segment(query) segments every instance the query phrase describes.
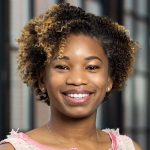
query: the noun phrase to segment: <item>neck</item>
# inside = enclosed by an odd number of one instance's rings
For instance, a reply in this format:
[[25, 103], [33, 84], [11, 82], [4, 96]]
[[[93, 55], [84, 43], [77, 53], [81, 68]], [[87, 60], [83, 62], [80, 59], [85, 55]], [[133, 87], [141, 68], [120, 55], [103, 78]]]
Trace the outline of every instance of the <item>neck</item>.
[[51, 113], [51, 118], [49, 124], [48, 122], [48, 127], [50, 131], [58, 137], [58, 136], [63, 139], [72, 140], [74, 141], [77, 140], [95, 139], [97, 137], [96, 126], [96, 113], [95, 113], [90, 116], [82, 118], [71, 118], [59, 113], [53, 113], [53, 110]]

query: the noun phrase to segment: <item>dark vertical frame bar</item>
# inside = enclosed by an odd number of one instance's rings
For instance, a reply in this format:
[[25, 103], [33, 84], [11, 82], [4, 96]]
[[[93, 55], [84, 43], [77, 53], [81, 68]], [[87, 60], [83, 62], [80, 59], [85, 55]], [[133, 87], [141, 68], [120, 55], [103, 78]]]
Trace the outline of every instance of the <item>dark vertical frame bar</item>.
[[[138, 120], [137, 121], [137, 117], [135, 117], [137, 113], [136, 100], [135, 95], [136, 91], [135, 86], [136, 88], [135, 78], [136, 77], [133, 77], [132, 81], [133, 80], [132, 88], [133, 90], [132, 96], [132, 100], [131, 102], [133, 107], [134, 105], [134, 109], [132, 106], [132, 112], [131, 116], [132, 114], [132, 120], [133, 118], [132, 123], [133, 121], [135, 125], [136, 125]], [[132, 23], [133, 31], [132, 29], [133, 35], [133, 39], [136, 39], [137, 35], [136, 32], [137, 34], [137, 18], [135, 14], [136, 14], [137, 6], [137, 0], [132, 0], [133, 5], [135, 9], [132, 10]], [[133, 139], [137, 139], [137, 135], [136, 131], [137, 131], [136, 127], [133, 128], [133, 126], [131, 130], [132, 137]], [[133, 75], [136, 76], [138, 71], [136, 70], [135, 69], [135, 74]]]
[[[34, 97], [32, 88], [30, 88], [29, 95], [30, 96], [29, 99], [30, 104], [29, 105], [29, 112], [30, 110], [29, 114], [31, 114], [27, 117], [29, 117], [29, 128], [32, 129], [33, 129], [35, 124], [34, 121]], [[35, 0], [28, 0], [29, 2], [29, 19], [32, 19], [34, 17], [35, 13]]]
[[101, 0], [101, 2], [103, 10], [103, 15], [108, 16], [109, 16], [109, 7], [108, 6], [109, 0]]
[[28, 0], [29, 2], [29, 19], [33, 18], [35, 14], [35, 7], [34, 9], [35, 5], [35, 0]]
[[6, 135], [9, 131], [10, 113], [9, 101], [10, 97], [10, 88], [9, 83], [10, 85], [9, 65], [10, 61], [9, 60], [9, 0], [1, 0], [0, 3], [0, 40], [0, 139], [4, 139]]
[[[147, 150], [149, 150], [150, 148], [150, 107], [149, 109], [150, 105], [150, 91], [149, 93], [150, 89], [150, 67], [148, 67], [148, 86], [147, 91], [148, 95], [147, 96], [147, 136], [146, 134], [147, 142], [146, 140], [147, 146]], [[147, 39], [147, 63], [148, 65], [146, 66], [150, 66], [150, 13], [149, 15], [150, 9], [150, 1], [148, 0], [147, 1], [147, 11], [148, 17], [147, 15], [148, 19], [148, 24]]]

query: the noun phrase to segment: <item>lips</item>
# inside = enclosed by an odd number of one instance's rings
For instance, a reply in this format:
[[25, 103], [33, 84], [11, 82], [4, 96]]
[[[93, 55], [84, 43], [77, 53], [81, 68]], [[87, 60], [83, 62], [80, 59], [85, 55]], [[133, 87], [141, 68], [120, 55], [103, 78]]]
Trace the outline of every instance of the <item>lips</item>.
[[95, 93], [87, 90], [68, 90], [63, 92], [62, 92], [65, 102], [71, 105], [82, 105], [86, 104], [90, 101], [91, 97], [91, 96]]

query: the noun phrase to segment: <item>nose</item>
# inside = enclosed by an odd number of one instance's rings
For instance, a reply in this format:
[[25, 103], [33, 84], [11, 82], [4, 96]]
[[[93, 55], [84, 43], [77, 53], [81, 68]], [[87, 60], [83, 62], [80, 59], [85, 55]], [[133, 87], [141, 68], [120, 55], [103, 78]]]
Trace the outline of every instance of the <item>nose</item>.
[[66, 79], [66, 84], [69, 85], [79, 86], [82, 85], [87, 85], [88, 81], [88, 79], [86, 73], [85, 74], [84, 70], [72, 70], [68, 76], [67, 81]]

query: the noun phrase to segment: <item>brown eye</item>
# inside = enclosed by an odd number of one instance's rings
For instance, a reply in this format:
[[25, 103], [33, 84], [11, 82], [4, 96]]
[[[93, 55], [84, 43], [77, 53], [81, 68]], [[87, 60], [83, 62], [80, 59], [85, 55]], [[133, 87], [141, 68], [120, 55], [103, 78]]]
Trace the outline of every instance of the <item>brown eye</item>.
[[86, 67], [87, 70], [93, 72], [97, 71], [100, 67], [96, 65], [90, 65]]
[[70, 68], [66, 65], [56, 65], [55, 68], [59, 70], [70, 70]]

